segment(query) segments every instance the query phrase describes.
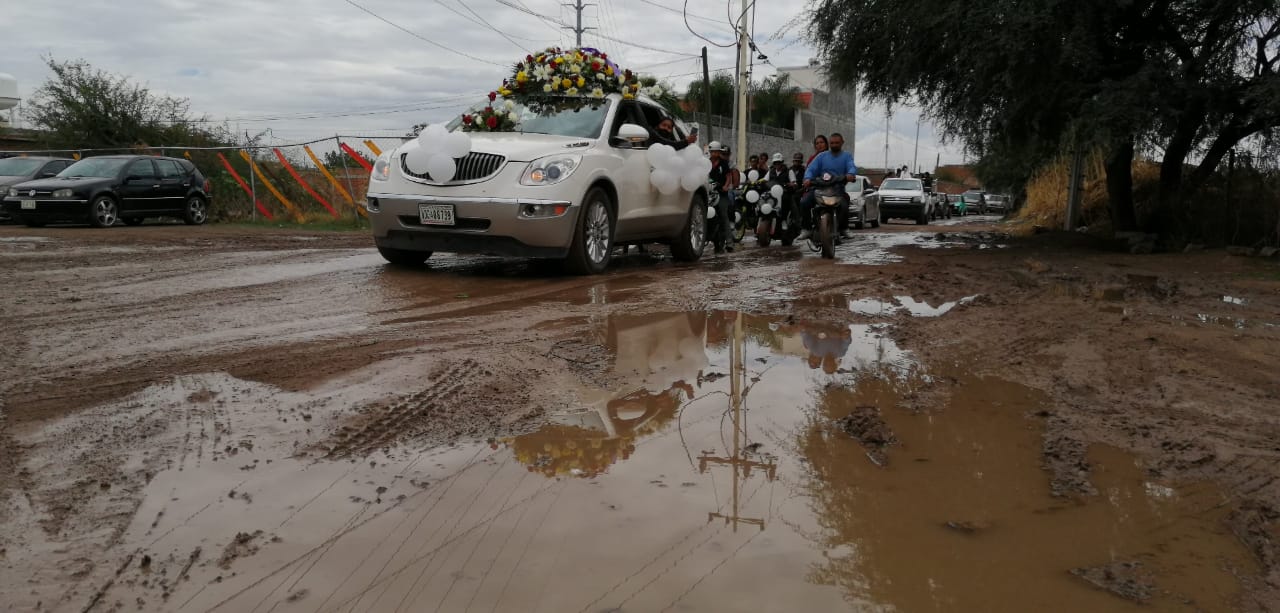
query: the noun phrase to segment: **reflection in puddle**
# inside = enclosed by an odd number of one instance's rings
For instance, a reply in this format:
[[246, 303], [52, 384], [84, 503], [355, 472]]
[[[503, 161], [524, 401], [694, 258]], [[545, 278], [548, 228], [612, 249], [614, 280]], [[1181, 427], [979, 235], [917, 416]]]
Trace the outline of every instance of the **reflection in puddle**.
[[1237, 297], [1226, 295], [1222, 296], [1222, 301], [1226, 303], [1236, 305], [1242, 306], [1248, 304], [1248, 300], [1244, 298]]
[[[885, 325], [842, 326], [716, 311], [612, 316], [603, 329], [617, 374], [631, 383], [611, 390], [580, 388], [575, 409], [558, 412], [538, 431], [491, 442], [424, 450], [395, 448], [358, 461], [306, 463], [291, 457], [245, 466], [288, 443], [258, 444], [230, 461], [191, 463], [161, 471], [146, 487], [146, 497], [123, 542], [148, 553], [169, 577], [188, 572], [189, 580], [157, 587], [135, 567], [117, 577], [107, 603], [144, 597], [173, 610], [260, 610], [297, 601], [306, 610], [574, 611], [1029, 610], [1125, 611], [1136, 606], [1069, 574], [1118, 561], [1138, 563], [1153, 576], [1155, 610], [1229, 609], [1238, 586], [1231, 572], [1256, 573], [1253, 564], [1219, 522], [1225, 510], [1213, 488], [1147, 480], [1133, 459], [1111, 448], [1093, 450], [1095, 498], [1076, 501], [1050, 497], [1037, 423], [1023, 416], [1041, 409], [1043, 399], [1025, 387], [954, 372], [935, 377], [888, 337]], [[363, 389], [324, 389], [311, 396], [252, 387], [219, 396], [234, 432], [266, 402], [282, 422], [255, 430], [263, 439], [280, 430], [305, 441], [311, 428], [295, 416], [342, 409], [341, 398], [371, 394], [385, 382], [369, 381]], [[875, 407], [893, 436], [883, 466], [870, 462], [862, 445], [831, 424], [860, 407]], [[237, 535], [264, 531], [262, 548], [227, 563], [180, 567], [202, 546], [206, 561], [230, 549]], [[370, 368], [384, 373], [391, 361]]]
[[1246, 328], [1247, 320], [1242, 318], [1219, 316], [1200, 313], [1196, 315], [1196, 320], [1203, 324], [1216, 325], [1241, 330]]
[[972, 295], [953, 301], [944, 302], [936, 306], [931, 305], [925, 301], [917, 300], [909, 296], [895, 296], [893, 302], [887, 302], [869, 298], [854, 299], [848, 301], [849, 310], [860, 315], [875, 316], [885, 316], [901, 312], [905, 312], [914, 317], [938, 317], [947, 313], [959, 305], [968, 304], [977, 299], [979, 295]]

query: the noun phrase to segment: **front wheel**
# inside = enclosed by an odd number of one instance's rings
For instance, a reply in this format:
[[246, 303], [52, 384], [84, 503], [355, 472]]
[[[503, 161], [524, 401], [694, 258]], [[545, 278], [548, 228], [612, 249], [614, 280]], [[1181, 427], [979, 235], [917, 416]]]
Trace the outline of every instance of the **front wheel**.
[[433, 254], [429, 251], [420, 251], [408, 250], [384, 247], [377, 247], [378, 251], [385, 260], [392, 265], [408, 267], [417, 267], [422, 265]]
[[706, 218], [707, 204], [703, 196], [695, 192], [693, 196], [687, 221], [684, 227], [671, 244], [671, 250], [673, 258], [678, 261], [690, 262], [699, 260], [705, 247], [708, 223]]
[[834, 236], [832, 215], [829, 213], [824, 213], [819, 216], [817, 232], [818, 240], [821, 250], [821, 254], [823, 258], [830, 259], [834, 259]]
[[929, 221], [929, 217], [927, 211], [922, 210], [918, 215], [916, 219], [916, 225], [927, 225]]
[[768, 247], [771, 241], [772, 224], [768, 219], [763, 219], [759, 221], [755, 230], [755, 234], [759, 247]]
[[598, 274], [606, 270], [611, 258], [613, 234], [613, 216], [608, 195], [603, 189], [597, 187], [588, 192], [582, 212], [582, 216], [577, 225], [566, 262], [567, 267], [572, 273], [581, 275]]
[[204, 198], [194, 195], [188, 198], [184, 210], [184, 222], [188, 225], [202, 225], [207, 221], [208, 215], [208, 208]]
[[95, 226], [104, 228], [114, 225], [119, 218], [118, 215], [119, 210], [116, 202], [112, 197], [103, 195], [96, 198], [92, 201], [90, 209], [91, 223]]
[[735, 215], [733, 238], [734, 243], [740, 243], [745, 239], [747, 228], [747, 217], [738, 211]]

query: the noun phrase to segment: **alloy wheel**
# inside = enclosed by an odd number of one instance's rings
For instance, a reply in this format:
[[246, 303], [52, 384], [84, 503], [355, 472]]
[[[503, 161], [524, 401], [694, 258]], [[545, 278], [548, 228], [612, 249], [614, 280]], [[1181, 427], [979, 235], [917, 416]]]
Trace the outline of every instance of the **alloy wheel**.
[[706, 224], [706, 212], [705, 208], [697, 204], [692, 209], [692, 217], [690, 221], [690, 244], [694, 251], [699, 251], [705, 246]]
[[190, 219], [195, 224], [201, 224], [205, 222], [207, 218], [207, 206], [201, 198], [197, 197], [191, 197], [188, 202], [187, 208]]
[[118, 208], [114, 201], [106, 197], [96, 200], [94, 206], [94, 215], [99, 224], [104, 227], [109, 227], [115, 224], [118, 218]]
[[611, 238], [609, 224], [609, 214], [604, 203], [597, 200], [590, 205], [586, 222], [586, 239], [587, 253], [592, 262], [598, 263], [603, 262], [609, 251]]

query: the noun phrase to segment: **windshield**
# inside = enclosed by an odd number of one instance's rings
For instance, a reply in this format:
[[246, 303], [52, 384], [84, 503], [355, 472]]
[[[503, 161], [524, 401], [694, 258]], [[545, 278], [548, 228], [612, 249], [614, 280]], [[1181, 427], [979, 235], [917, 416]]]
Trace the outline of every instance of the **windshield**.
[[58, 174], [58, 177], [65, 178], [91, 177], [112, 178], [116, 177], [124, 166], [133, 160], [123, 158], [87, 158], [71, 165]]
[[882, 184], [881, 189], [886, 190], [922, 190], [922, 185], [920, 181], [907, 179], [888, 179]]
[[[607, 99], [595, 99], [575, 97], [548, 97], [515, 103], [511, 110], [517, 117], [515, 132], [583, 138], [598, 138], [612, 102]], [[461, 124], [461, 116], [446, 124], [449, 130], [456, 130]], [[476, 114], [487, 106], [487, 102], [472, 107], [467, 113]], [[500, 101], [493, 104], [495, 109], [505, 109], [505, 102]]]
[[965, 202], [975, 202], [973, 203], [979, 202], [981, 198], [979, 194], [964, 194], [963, 198]]
[[1005, 199], [1002, 196], [994, 195], [990, 196], [988, 196], [987, 199], [990, 202], [1001, 202]]
[[0, 160], [0, 176], [25, 176], [30, 174], [45, 164], [45, 160], [41, 160], [26, 158], [9, 158]]

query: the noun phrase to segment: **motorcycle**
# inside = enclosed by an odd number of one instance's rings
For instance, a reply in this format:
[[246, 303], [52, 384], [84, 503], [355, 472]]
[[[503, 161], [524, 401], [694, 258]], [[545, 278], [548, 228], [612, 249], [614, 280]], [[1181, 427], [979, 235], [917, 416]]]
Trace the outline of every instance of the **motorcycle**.
[[725, 219], [717, 217], [717, 206], [721, 197], [718, 191], [716, 182], [712, 180], [708, 180], [707, 190], [708, 196], [706, 216], [707, 224], [707, 229], [710, 239], [705, 243], [711, 243], [717, 251], [724, 250], [726, 243], [724, 230], [721, 224], [725, 223]]
[[757, 205], [763, 190], [763, 183], [757, 170], [752, 169], [747, 174], [747, 182], [742, 189], [741, 193], [737, 199], [734, 214], [734, 243], [741, 243], [744, 239], [748, 228], [755, 228], [758, 222]]
[[782, 185], [776, 183], [766, 190], [760, 192], [756, 203], [756, 213], [757, 223], [755, 229], [755, 234], [759, 246], [767, 247], [775, 235], [788, 246], [794, 239], [794, 233], [788, 238], [789, 226], [789, 220], [782, 217], [782, 203], [785, 196], [785, 191]]
[[834, 259], [835, 236], [838, 230], [838, 207], [844, 205], [844, 177], [837, 177], [825, 172], [821, 177], [812, 182], [816, 204], [811, 209], [813, 231], [808, 240], [810, 249], [815, 252], [820, 252], [823, 258]]

